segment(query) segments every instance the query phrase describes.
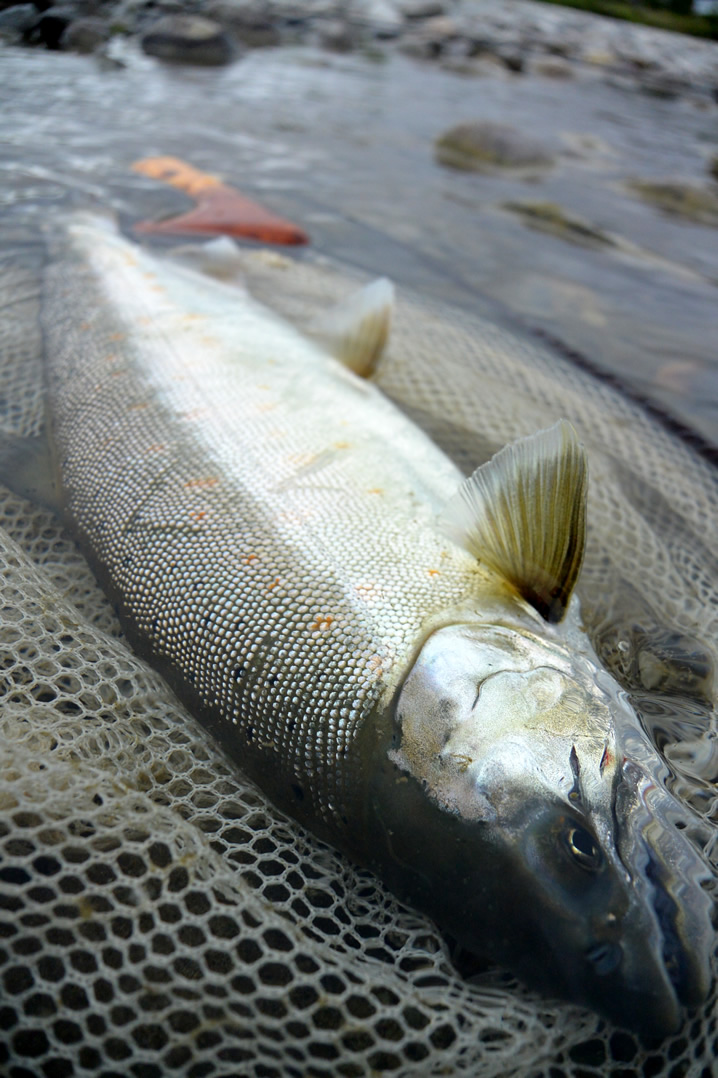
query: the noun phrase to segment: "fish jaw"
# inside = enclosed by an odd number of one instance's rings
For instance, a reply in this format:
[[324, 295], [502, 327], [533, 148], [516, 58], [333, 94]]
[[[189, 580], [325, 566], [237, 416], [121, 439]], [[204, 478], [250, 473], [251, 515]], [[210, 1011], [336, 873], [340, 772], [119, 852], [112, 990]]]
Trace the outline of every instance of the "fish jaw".
[[519, 615], [500, 624], [449, 625], [429, 635], [389, 710], [377, 725], [370, 753], [366, 860], [404, 897], [425, 909], [467, 949], [507, 966], [532, 987], [585, 1005], [645, 1038], [663, 1037], [677, 1029], [684, 1008], [703, 1002], [710, 983], [709, 958], [714, 940], [711, 897], [702, 886], [711, 878], [709, 867], [680, 828], [687, 824], [687, 812], [663, 785], [668, 769], [640, 730], [637, 719], [617, 684], [593, 663], [587, 641], [573, 649], [575, 626], [549, 628], [542, 640], [532, 619]]

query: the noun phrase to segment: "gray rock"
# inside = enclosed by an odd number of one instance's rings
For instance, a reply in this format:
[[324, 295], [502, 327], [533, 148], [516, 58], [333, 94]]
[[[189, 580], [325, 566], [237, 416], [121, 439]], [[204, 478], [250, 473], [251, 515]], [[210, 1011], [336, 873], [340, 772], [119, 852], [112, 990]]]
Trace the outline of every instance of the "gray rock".
[[448, 47], [461, 38], [461, 28], [458, 22], [450, 16], [438, 16], [425, 20], [418, 26], [409, 30], [400, 42], [399, 47], [405, 54], [421, 58], [433, 58], [444, 54]]
[[574, 69], [572, 65], [566, 61], [557, 57], [549, 57], [536, 60], [531, 66], [531, 72], [534, 74], [555, 79], [569, 79], [573, 77], [574, 73]]
[[513, 128], [500, 124], [484, 121], [457, 125], [438, 138], [435, 145], [435, 154], [438, 161], [447, 167], [467, 171], [489, 171], [499, 168], [510, 168], [545, 167], [552, 164], [553, 158], [543, 145]]
[[168, 15], [155, 22], [141, 38], [142, 50], [149, 55], [173, 62], [206, 65], [219, 65], [229, 62], [236, 53], [232, 43], [226, 34], [217, 23], [199, 16], [187, 15]]
[[404, 24], [404, 19], [397, 6], [390, 0], [354, 0], [350, 9], [351, 18], [368, 26], [372, 31], [375, 37], [387, 39], [397, 37], [402, 31]]
[[270, 15], [267, 5], [257, 0], [211, 0], [204, 9], [206, 16], [214, 20], [231, 33], [234, 39], [249, 48], [273, 46], [280, 44], [281, 40], [280, 28]]
[[520, 73], [524, 71], [525, 65], [525, 58], [522, 52], [512, 46], [501, 46], [496, 50], [496, 54], [504, 64], [507, 69], [514, 73]]
[[342, 20], [328, 20], [321, 23], [318, 29], [318, 39], [321, 46], [334, 52], [349, 52], [357, 45], [357, 36], [355, 30], [346, 22]]
[[40, 18], [40, 14], [34, 4], [19, 4], [0, 11], [0, 38], [13, 42], [19, 41], [23, 35], [31, 31]]
[[448, 5], [442, 0], [400, 0], [398, 7], [403, 16], [409, 20], [426, 19], [431, 17], [443, 15], [446, 11]]
[[85, 54], [93, 53], [105, 43], [110, 37], [110, 25], [106, 20], [95, 16], [90, 16], [73, 21], [67, 26], [60, 40], [60, 45], [62, 49]]
[[62, 36], [69, 25], [75, 18], [77, 13], [74, 7], [57, 5], [49, 9], [41, 15], [31, 30], [24, 35], [25, 39], [32, 44], [42, 44], [51, 51], [59, 49]]
[[661, 71], [650, 71], [642, 75], [639, 80], [640, 89], [651, 96], [667, 99], [676, 99], [689, 88], [685, 81], [676, 75]]

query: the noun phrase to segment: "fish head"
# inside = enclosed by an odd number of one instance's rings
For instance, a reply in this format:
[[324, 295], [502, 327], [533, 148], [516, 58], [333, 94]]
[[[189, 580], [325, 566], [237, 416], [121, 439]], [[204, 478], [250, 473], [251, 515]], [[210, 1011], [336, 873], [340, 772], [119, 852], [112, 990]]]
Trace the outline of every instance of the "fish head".
[[568, 625], [540, 629], [529, 615], [500, 623], [446, 625], [428, 636], [398, 694], [392, 716], [392, 745], [385, 754], [394, 770], [393, 810], [389, 822], [393, 854], [406, 866], [415, 855], [414, 882], [403, 893], [421, 902], [466, 948], [501, 961], [532, 986], [588, 1006], [644, 1036], [664, 1036], [678, 1027], [682, 1006], [697, 1006], [706, 996], [710, 981], [709, 958], [713, 945], [712, 900], [705, 887], [712, 873], [687, 835], [688, 813], [666, 788], [667, 767], [644, 735], [624, 692], [599, 665], [581, 631]]

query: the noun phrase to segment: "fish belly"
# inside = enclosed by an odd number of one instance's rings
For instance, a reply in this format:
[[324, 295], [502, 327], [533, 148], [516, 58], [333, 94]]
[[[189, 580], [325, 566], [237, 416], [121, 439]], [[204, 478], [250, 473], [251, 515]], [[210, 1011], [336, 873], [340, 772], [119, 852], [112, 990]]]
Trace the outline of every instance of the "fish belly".
[[282, 805], [326, 834], [344, 828], [355, 812], [352, 746], [361, 725], [396, 686], [428, 616], [466, 596], [477, 578], [470, 557], [446, 540], [436, 522], [438, 510], [462, 478], [453, 465], [372, 386], [357, 378], [237, 289], [157, 261], [98, 224], [73, 224], [47, 271], [45, 316], [54, 447], [69, 515], [132, 635], [218, 734], [226, 748]]

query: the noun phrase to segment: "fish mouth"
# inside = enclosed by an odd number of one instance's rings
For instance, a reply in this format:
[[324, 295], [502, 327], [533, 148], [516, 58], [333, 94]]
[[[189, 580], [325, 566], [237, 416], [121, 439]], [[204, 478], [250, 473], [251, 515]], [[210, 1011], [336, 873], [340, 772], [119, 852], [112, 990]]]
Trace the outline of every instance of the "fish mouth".
[[686, 940], [682, 937], [678, 927], [680, 913], [678, 905], [669, 892], [666, 867], [650, 852], [644, 873], [653, 891], [652, 904], [661, 938], [661, 951], [663, 966], [675, 994], [678, 1004], [688, 1008], [698, 1006], [705, 998], [707, 987], [704, 983], [705, 979], [696, 967], [697, 963]]
[[[647, 1038], [665, 1037], [680, 1026], [682, 1008], [696, 1008], [705, 1001], [711, 984], [710, 957], [715, 945], [712, 896], [703, 885], [713, 877], [707, 863], [684, 831], [688, 813], [660, 781], [635, 764], [624, 765], [624, 804], [617, 814], [623, 820], [618, 829], [618, 855], [630, 878], [631, 899], [623, 939], [625, 976], [632, 984], [636, 998], [637, 1024]], [[643, 996], [643, 1007], [638, 1002], [639, 994]]]

